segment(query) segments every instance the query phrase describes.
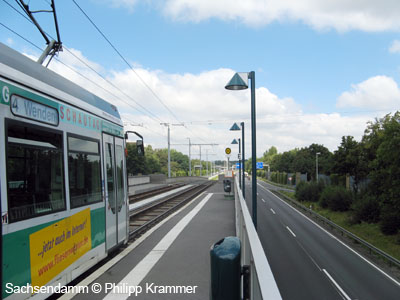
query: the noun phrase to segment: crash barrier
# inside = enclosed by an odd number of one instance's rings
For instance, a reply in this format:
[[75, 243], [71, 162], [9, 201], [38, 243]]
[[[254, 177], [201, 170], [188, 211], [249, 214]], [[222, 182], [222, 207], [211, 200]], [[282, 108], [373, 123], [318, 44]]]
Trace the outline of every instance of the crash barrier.
[[271, 299], [278, 300], [282, 299], [267, 259], [251, 218], [240, 188], [237, 177], [233, 177], [234, 182], [224, 179], [224, 191], [228, 193], [228, 188], [229, 182], [235, 186], [229, 186], [229, 192], [232, 187], [234, 191], [235, 201], [236, 237], [227, 237], [222, 239], [211, 246], [210, 255], [211, 270], [210, 293], [210, 300], [237, 299], [252, 300]]
[[[241, 243], [241, 259], [242, 273], [249, 272], [249, 278], [244, 277], [243, 286], [243, 291], [248, 291], [249, 295], [243, 295], [243, 299], [265, 299], [263, 300], [272, 299], [277, 300], [282, 299], [274, 277], [255, 228], [252, 221], [251, 217], [239, 186], [239, 181], [237, 177], [235, 177], [235, 200], [236, 222], [236, 234]], [[248, 284], [248, 288], [246, 288], [246, 284]]]

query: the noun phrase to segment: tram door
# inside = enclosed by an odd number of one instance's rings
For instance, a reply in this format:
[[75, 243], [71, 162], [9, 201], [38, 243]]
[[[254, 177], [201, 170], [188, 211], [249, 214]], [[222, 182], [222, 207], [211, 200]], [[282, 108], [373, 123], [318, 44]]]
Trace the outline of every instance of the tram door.
[[103, 134], [103, 145], [105, 183], [104, 182], [106, 205], [106, 249], [108, 250], [116, 245], [126, 239], [127, 229], [126, 231], [127, 221], [125, 186], [126, 183], [124, 179], [125, 170], [124, 159], [124, 152], [123, 139], [113, 136], [107, 134]]

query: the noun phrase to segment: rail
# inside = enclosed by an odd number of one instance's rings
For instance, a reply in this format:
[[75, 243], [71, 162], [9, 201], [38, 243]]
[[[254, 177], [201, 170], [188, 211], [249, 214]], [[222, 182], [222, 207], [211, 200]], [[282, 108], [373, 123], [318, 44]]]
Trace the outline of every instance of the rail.
[[[161, 208], [162, 211], [156, 213], [152, 213], [150, 219], [144, 223], [138, 226], [134, 229], [130, 229], [129, 235], [130, 239], [134, 238], [145, 231], [159, 221], [188, 202], [208, 188], [216, 182], [203, 182], [205, 183], [193, 186], [188, 189], [179, 192], [162, 199], [161, 201], [156, 201], [148, 206], [143, 208], [135, 209], [130, 211], [130, 219], [134, 218], [139, 215], [145, 213], [150, 210], [154, 208]], [[169, 202], [179, 198], [183, 198], [176, 202], [171, 204]], [[163, 205], [166, 205], [164, 210]], [[130, 224], [131, 227], [131, 221]]]
[[246, 265], [250, 266], [251, 279], [250, 280], [250, 299], [254, 300], [263, 299], [272, 299], [277, 300], [282, 299], [262, 246], [252, 221], [246, 204], [239, 186], [238, 181], [235, 177], [235, 200], [236, 222], [236, 233], [241, 241], [241, 262], [242, 266]]
[[294, 205], [307, 212], [311, 215], [335, 229], [340, 232], [342, 236], [345, 235], [360, 244], [369, 249], [370, 254], [373, 252], [378, 255], [385, 259], [389, 262], [389, 265], [393, 264], [400, 269], [400, 261], [381, 250], [347, 230], [338, 225], [310, 209], [304, 206], [298, 202], [282, 194], [277, 191], [271, 191], [272, 192], [277, 194], [281, 197], [288, 201]]

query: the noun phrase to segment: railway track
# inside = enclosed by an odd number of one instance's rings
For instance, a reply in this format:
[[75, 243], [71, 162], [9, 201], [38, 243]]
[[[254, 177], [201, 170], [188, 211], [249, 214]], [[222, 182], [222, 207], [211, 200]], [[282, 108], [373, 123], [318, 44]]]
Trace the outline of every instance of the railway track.
[[215, 183], [215, 181], [208, 181], [199, 185], [195, 185], [185, 190], [156, 202], [132, 211], [130, 211], [130, 225], [129, 223], [130, 231], [130, 239], [135, 239], [155, 224], [186, 203], [194, 198], [206, 189]]
[[145, 192], [130, 196], [129, 197], [129, 203], [131, 204], [152, 196], [154, 196], [164, 192], [169, 191], [182, 186], [186, 184], [182, 183], [178, 183], [176, 184], [172, 184], [158, 189]]

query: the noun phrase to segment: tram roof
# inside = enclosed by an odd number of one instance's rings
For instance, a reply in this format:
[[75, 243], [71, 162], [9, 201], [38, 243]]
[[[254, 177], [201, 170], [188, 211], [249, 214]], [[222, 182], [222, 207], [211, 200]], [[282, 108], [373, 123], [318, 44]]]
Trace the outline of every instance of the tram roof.
[[41, 81], [51, 86], [75, 97], [97, 108], [102, 110], [111, 115], [120, 119], [119, 113], [116, 107], [103, 99], [89, 92], [85, 89], [72, 82], [49, 69], [1, 43], [0, 44], [0, 62], [25, 74]]

